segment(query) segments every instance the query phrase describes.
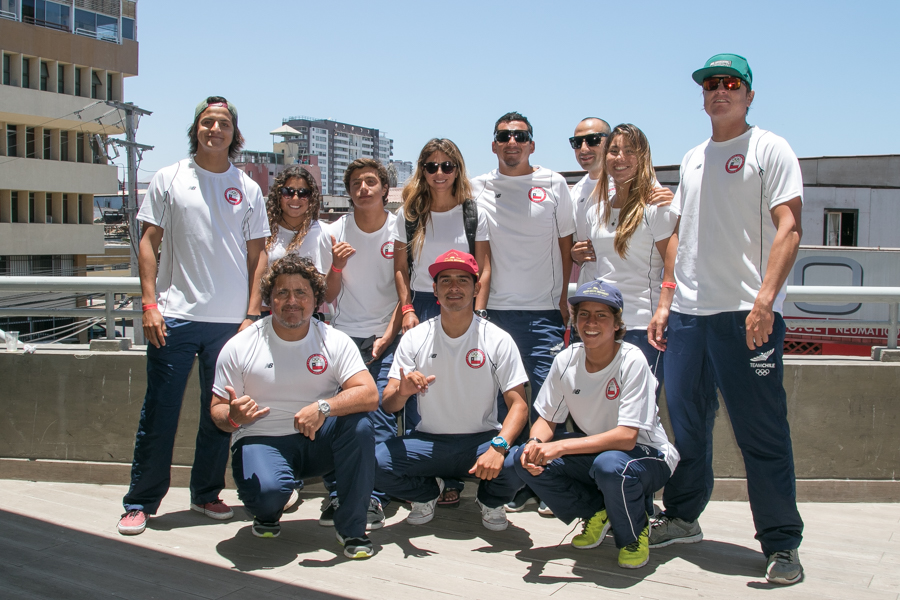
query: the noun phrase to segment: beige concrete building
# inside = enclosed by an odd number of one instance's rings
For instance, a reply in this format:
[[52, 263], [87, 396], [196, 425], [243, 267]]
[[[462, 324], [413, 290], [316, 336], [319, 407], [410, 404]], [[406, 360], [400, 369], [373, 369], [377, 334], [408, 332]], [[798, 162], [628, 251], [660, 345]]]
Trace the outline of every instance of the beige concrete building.
[[109, 100], [124, 101], [124, 79], [138, 74], [138, 44], [136, 40], [136, 1], [125, 0], [0, 0], [0, 56], [2, 60], [2, 84], [0, 88], [0, 237], [0, 275], [84, 275], [86, 255], [104, 253], [104, 225], [93, 223], [93, 195], [117, 193], [119, 186], [116, 167], [108, 163], [105, 150], [106, 136], [124, 134], [124, 114], [105, 103]]

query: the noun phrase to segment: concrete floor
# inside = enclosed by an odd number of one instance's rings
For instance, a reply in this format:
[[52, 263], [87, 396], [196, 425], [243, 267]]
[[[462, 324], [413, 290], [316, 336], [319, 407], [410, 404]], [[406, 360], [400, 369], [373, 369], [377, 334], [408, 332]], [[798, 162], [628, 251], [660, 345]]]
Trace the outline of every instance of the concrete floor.
[[[426, 599], [435, 598], [499, 599], [631, 597], [667, 599], [694, 598], [855, 598], [900, 600], [900, 504], [800, 504], [806, 527], [801, 557], [806, 570], [805, 582], [786, 588], [768, 585], [763, 577], [764, 560], [756, 544], [748, 504], [740, 502], [712, 502], [700, 520], [706, 537], [701, 544], [677, 545], [652, 551], [649, 565], [634, 572], [618, 568], [611, 538], [595, 550], [577, 551], [568, 544], [573, 528], [535, 513], [534, 506], [510, 516], [511, 526], [504, 532], [490, 532], [483, 528], [469, 488], [459, 509], [439, 508], [437, 518], [426, 526], [412, 527], [403, 522], [408, 508], [394, 504], [388, 509], [387, 527], [371, 534], [377, 550], [375, 558], [354, 562], [343, 558], [332, 529], [318, 526], [321, 490], [305, 490], [299, 510], [285, 516], [281, 536], [273, 540], [252, 537], [246, 512], [237, 507], [235, 519], [221, 524], [189, 510], [187, 489], [172, 489], [144, 535], [121, 537], [114, 528], [121, 511], [122, 486], [0, 480], [0, 599], [45, 598], [221, 599], [294, 598]], [[225, 490], [222, 498], [234, 507], [240, 505], [233, 490]]]

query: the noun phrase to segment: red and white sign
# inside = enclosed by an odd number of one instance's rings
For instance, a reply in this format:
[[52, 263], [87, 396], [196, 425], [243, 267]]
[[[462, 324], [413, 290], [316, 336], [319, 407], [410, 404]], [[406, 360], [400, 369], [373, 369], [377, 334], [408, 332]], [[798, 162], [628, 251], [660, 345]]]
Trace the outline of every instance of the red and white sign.
[[545, 189], [540, 187], [533, 187], [529, 190], [528, 195], [530, 200], [535, 203], [540, 203], [547, 199], [547, 193]]
[[393, 259], [394, 255], [394, 241], [389, 241], [384, 243], [381, 247], [381, 255], [386, 259]]
[[620, 388], [615, 378], [608, 381], [605, 395], [608, 400], [614, 400], [618, 398], [620, 394]]
[[729, 158], [726, 163], [725, 168], [726, 172], [732, 174], [736, 173], [741, 170], [744, 164], [745, 157], [740, 154], [736, 154]]
[[306, 364], [309, 371], [315, 375], [320, 375], [326, 371], [328, 364], [327, 360], [323, 354], [313, 354], [308, 359]]
[[239, 205], [242, 201], [243, 197], [242, 193], [238, 188], [230, 187], [225, 192], [225, 198], [228, 203], [235, 206]]
[[474, 369], [480, 368], [486, 363], [485, 354], [481, 350], [476, 348], [468, 351], [466, 355], [466, 362], [468, 366]]

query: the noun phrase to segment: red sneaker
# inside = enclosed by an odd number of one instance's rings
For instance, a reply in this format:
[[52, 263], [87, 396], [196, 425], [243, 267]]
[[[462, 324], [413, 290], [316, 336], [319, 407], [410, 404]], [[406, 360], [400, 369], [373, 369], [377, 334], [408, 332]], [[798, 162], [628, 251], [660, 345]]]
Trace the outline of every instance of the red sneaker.
[[212, 519], [221, 520], [227, 520], [232, 518], [234, 514], [231, 508], [230, 508], [221, 500], [217, 498], [217, 499], [211, 502], [199, 505], [192, 503], [190, 505], [190, 509], [204, 514]]
[[118, 532], [123, 535], [136, 535], [142, 533], [145, 529], [149, 517], [144, 511], [138, 510], [131, 510], [122, 515], [118, 523], [117, 528]]

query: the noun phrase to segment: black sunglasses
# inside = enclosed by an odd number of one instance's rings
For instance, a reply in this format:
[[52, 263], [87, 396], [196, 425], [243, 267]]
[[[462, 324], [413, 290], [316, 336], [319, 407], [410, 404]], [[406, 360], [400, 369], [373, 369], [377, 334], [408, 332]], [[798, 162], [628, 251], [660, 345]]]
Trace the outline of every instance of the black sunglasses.
[[587, 135], [570, 137], [569, 140], [571, 147], [576, 150], [580, 149], [583, 143], [587, 142], [588, 146], [595, 147], [603, 143], [603, 138], [608, 137], [609, 134], [603, 133], [593, 133]]
[[282, 187], [281, 192], [282, 197], [286, 199], [292, 199], [295, 195], [301, 198], [309, 198], [312, 194], [312, 190], [309, 188], [294, 188], [284, 186], [286, 187]]
[[510, 130], [507, 129], [503, 130], [499, 130], [495, 132], [495, 141], [499, 143], [508, 143], [512, 137], [518, 143], [525, 143], [531, 141], [531, 134], [526, 130]]
[[703, 89], [707, 91], [716, 91], [719, 87], [720, 83], [724, 85], [725, 89], [733, 91], [738, 90], [742, 87], [742, 81], [740, 78], [732, 76], [727, 76], [725, 77], [710, 77], [703, 80], [702, 85]]
[[426, 172], [430, 174], [436, 174], [439, 168], [445, 174], [452, 174], [458, 166], [450, 161], [445, 161], [440, 163], [436, 162], [429, 162], [421, 163]]

